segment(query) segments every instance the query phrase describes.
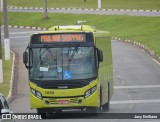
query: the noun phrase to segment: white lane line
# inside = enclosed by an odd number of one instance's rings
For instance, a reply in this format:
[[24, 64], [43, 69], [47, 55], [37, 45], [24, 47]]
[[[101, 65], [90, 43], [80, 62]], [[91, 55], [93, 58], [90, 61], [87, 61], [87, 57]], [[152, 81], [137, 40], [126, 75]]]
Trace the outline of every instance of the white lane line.
[[125, 83], [122, 79], [122, 83], [125, 84]]
[[129, 89], [132, 88], [130, 89], [135, 88], [133, 89], [138, 88], [160, 88], [160, 85], [140, 85], [138, 86], [114, 86], [114, 89]]
[[121, 79], [121, 76], [119, 74], [118, 77], [119, 78]]
[[16, 36], [14, 37], [8, 37], [11, 38], [29, 38], [29, 36]]
[[160, 99], [151, 99], [149, 100], [132, 100], [118, 101], [111, 101], [110, 104], [131, 104], [144, 103], [160, 103]]
[[159, 66], [160, 64], [157, 60], [156, 60], [152, 58], [152, 60], [158, 64]]
[[159, 65], [160, 65], [160, 62], [159, 62], [153, 58], [147, 53], [142, 49], [143, 54], [144, 53], [151, 59], [156, 63]]

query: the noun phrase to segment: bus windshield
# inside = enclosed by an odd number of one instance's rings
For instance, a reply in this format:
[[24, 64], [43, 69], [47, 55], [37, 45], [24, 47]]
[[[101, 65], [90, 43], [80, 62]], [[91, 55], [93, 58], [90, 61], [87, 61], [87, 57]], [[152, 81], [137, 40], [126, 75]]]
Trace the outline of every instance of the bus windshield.
[[91, 78], [96, 77], [97, 73], [96, 69], [96, 65], [95, 56], [94, 47], [80, 47], [76, 46], [76, 47], [53, 48], [31, 48], [30, 51], [30, 66], [29, 73], [30, 79], [35, 80], [72, 80], [87, 79]]

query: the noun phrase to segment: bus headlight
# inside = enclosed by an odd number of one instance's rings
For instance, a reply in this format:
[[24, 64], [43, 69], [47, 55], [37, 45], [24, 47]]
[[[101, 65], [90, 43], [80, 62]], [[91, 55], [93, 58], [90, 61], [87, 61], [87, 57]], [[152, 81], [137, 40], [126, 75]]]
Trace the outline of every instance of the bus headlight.
[[42, 94], [41, 93], [37, 91], [36, 94], [36, 95], [39, 99], [43, 99], [42, 96]]
[[85, 98], [86, 98], [95, 92], [97, 87], [95, 86], [85, 92]]
[[39, 92], [31, 88], [32, 89], [30, 89], [33, 95], [40, 99], [44, 99], [42, 97], [42, 94]]
[[31, 91], [33, 95], [37, 95], [36, 94], [35, 90], [31, 88]]

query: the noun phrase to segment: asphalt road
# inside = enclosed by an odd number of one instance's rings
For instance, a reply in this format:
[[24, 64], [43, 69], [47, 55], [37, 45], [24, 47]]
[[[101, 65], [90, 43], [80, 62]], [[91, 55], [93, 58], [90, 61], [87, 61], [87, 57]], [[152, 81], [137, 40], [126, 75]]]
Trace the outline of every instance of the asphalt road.
[[[114, 71], [114, 94], [111, 100], [111, 104], [110, 113], [160, 113], [160, 65], [151, 59], [145, 52], [138, 48], [132, 45], [124, 43], [114, 40], [112, 40], [113, 57]], [[16, 54], [16, 79], [15, 81], [17, 88], [15, 88], [16, 94], [13, 100], [10, 104], [12, 110], [16, 113], [36, 113], [36, 110], [30, 110], [29, 95], [28, 77], [28, 73], [24, 66], [22, 62], [22, 55], [27, 45], [29, 38], [30, 33], [34, 32], [37, 30], [21, 29], [10, 29], [10, 36], [11, 48]], [[96, 117], [87, 117], [90, 119], [83, 119], [83, 121], [106, 121], [105, 119], [95, 119]], [[116, 119], [106, 120], [112, 122], [119, 121], [126, 122], [129, 120], [122, 120], [114, 118]], [[55, 121], [75, 121], [74, 119], [67, 119], [57, 119], [53, 121]], [[52, 117], [49, 117], [49, 119], [41, 121], [52, 121]], [[23, 121], [27, 122], [28, 120], [19, 120], [20, 122]], [[139, 120], [131, 120], [129, 121], [135, 121], [139, 122]], [[82, 121], [81, 119], [75, 119], [78, 121]], [[154, 120], [157, 121], [159, 120]]]
[[[123, 15], [138, 16], [160, 16], [160, 11], [155, 10], [151, 11], [149, 10], [143, 11], [145, 10], [133, 10], [127, 9], [129, 10], [119, 9], [121, 10], [115, 9], [106, 9], [108, 10], [102, 9], [103, 10], [96, 9], [98, 10], [94, 9], [76, 9], [72, 8], [74, 9], [69, 8], [63, 9], [58, 9], [54, 8], [52, 9], [48, 9], [48, 12], [53, 13], [65, 13], [80, 14], [93, 14], [108, 15]], [[11, 12], [45, 12], [43, 11], [45, 10], [41, 9], [35, 8], [37, 9], [29, 8], [26, 9], [22, 8], [8, 8], [8, 11]]]

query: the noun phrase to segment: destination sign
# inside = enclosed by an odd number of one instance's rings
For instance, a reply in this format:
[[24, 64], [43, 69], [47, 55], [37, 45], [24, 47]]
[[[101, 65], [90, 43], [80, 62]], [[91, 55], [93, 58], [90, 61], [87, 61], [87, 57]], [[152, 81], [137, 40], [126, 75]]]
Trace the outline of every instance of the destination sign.
[[40, 35], [40, 41], [44, 43], [60, 42], [82, 42], [86, 41], [85, 34], [51, 34], [53, 35], [49, 34], [51, 35], [48, 34], [46, 35]]

